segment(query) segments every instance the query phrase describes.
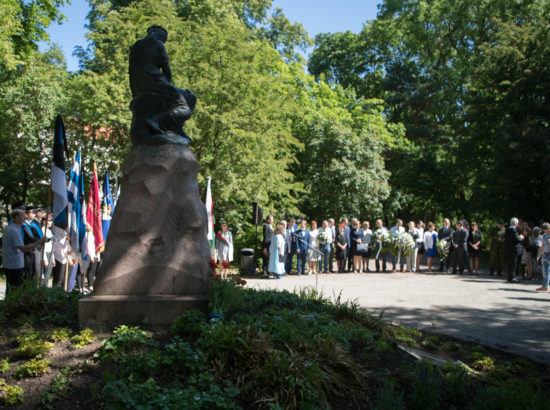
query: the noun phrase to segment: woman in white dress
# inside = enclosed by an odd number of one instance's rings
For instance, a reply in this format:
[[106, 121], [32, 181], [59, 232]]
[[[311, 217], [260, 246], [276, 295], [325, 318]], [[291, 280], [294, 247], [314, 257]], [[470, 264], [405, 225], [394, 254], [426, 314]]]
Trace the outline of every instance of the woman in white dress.
[[274, 236], [271, 241], [269, 251], [269, 259], [268, 270], [275, 278], [280, 279], [281, 277], [280, 275], [285, 273], [285, 242], [284, 235], [285, 229], [284, 225], [280, 224], [279, 223], [273, 233]]
[[229, 264], [233, 259], [233, 244], [232, 235], [230, 231], [228, 231], [228, 226], [227, 222], [223, 221], [221, 223], [221, 231], [216, 234], [216, 252], [219, 263], [219, 273], [222, 278], [226, 278], [229, 268]]
[[309, 269], [308, 274], [314, 274], [318, 273], [317, 270], [317, 265], [321, 260], [321, 254], [319, 248], [318, 234], [319, 234], [317, 223], [314, 219], [310, 225], [310, 232], [311, 248], [309, 252], [308, 258], [309, 264]]

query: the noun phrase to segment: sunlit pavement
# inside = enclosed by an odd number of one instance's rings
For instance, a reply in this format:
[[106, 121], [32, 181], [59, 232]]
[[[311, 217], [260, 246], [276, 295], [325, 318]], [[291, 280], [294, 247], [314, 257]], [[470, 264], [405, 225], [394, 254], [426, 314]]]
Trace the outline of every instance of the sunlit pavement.
[[550, 364], [550, 293], [534, 291], [541, 285], [538, 281], [524, 281], [518, 284], [507, 283], [504, 277], [489, 276], [487, 271], [478, 276], [435, 273], [393, 273], [389, 273], [336, 274], [325, 274], [305, 276], [283, 276], [281, 280], [246, 277], [247, 285], [253, 288], [285, 290], [292, 291], [307, 287], [316, 288], [326, 297], [333, 298], [340, 295], [341, 299], [356, 301], [373, 313], [383, 313], [383, 318], [395, 324], [406, 324], [422, 329], [446, 334], [466, 340], [480, 343], [522, 355], [537, 361]]

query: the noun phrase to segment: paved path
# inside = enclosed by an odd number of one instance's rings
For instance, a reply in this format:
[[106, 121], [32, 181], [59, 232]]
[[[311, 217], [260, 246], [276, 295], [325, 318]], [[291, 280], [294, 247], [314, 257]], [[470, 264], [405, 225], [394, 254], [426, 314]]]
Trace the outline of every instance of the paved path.
[[[397, 324], [406, 324], [422, 329], [427, 329], [522, 355], [536, 361], [550, 364], [550, 293], [535, 292], [536, 288], [540, 286], [538, 282], [528, 281], [518, 284], [511, 284], [486, 274], [478, 276], [464, 276], [436, 273], [366, 273], [362, 274], [324, 274], [318, 276], [318, 290], [328, 297], [341, 294], [342, 300], [356, 300], [363, 306], [374, 312], [384, 311], [383, 318]], [[316, 276], [291, 276], [280, 279], [247, 279], [249, 286], [263, 289], [267, 288], [291, 291], [306, 287], [316, 287]]]

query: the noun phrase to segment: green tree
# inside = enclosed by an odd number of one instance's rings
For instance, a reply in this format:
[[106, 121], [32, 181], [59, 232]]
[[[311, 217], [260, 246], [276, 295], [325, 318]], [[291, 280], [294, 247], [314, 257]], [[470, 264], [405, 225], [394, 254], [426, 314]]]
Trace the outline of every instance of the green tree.
[[298, 154], [298, 161], [293, 168], [294, 173], [302, 182], [307, 193], [302, 199], [301, 208], [307, 216], [320, 219], [329, 217], [356, 216], [363, 218], [380, 215], [383, 211], [383, 201], [389, 197], [390, 189], [388, 182], [389, 173], [385, 168], [382, 152], [386, 146], [395, 146], [402, 136], [402, 128], [387, 123], [382, 113], [383, 109], [380, 100], [371, 100], [357, 99], [354, 92], [345, 90], [339, 86], [332, 87], [322, 81], [315, 82], [313, 78], [303, 75], [297, 75], [298, 83], [297, 89], [299, 106], [304, 107], [293, 116], [293, 134], [303, 143], [303, 148]]
[[65, 104], [64, 84], [67, 76], [61, 50], [53, 49], [46, 53], [30, 58], [25, 66], [13, 81], [3, 84], [0, 96], [0, 150], [3, 154], [0, 161], [0, 202], [4, 204], [4, 209], [7, 215], [9, 205], [17, 200], [21, 200], [45, 205], [47, 201], [48, 184], [51, 167], [51, 150], [53, 146], [53, 124], [57, 113]]
[[60, 22], [64, 18], [58, 9], [68, 1], [64, 0], [0, 0], [0, 25], [2, 29], [0, 32], [0, 77], [4, 77], [7, 70], [11, 70], [15, 68], [17, 64], [21, 64], [25, 60], [27, 56], [38, 50], [37, 42], [48, 38], [47, 34], [45, 30], [51, 22]]

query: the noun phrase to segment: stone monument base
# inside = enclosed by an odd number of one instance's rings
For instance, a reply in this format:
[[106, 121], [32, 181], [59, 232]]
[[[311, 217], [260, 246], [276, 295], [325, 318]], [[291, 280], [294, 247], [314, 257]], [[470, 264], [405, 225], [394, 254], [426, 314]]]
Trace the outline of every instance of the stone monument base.
[[79, 327], [106, 330], [121, 324], [130, 325], [141, 325], [146, 324], [155, 326], [171, 324], [175, 318], [182, 315], [186, 310], [195, 309], [207, 312], [208, 306], [208, 297], [204, 295], [188, 295], [184, 296], [176, 295], [160, 295], [156, 296], [142, 295], [100, 295], [81, 298], [79, 302]]

